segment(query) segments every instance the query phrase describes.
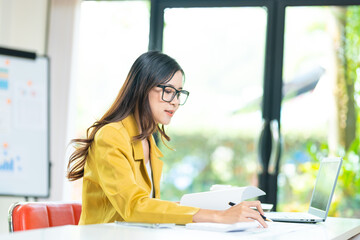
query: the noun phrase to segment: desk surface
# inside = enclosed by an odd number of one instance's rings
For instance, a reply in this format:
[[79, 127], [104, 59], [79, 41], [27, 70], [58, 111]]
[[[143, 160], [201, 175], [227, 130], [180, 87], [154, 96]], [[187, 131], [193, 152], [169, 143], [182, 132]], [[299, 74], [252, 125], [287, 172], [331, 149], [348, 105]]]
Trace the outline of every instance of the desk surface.
[[83, 226], [65, 226], [19, 232], [0, 235], [0, 240], [16, 240], [20, 239], [39, 240], [55, 240], [60, 239], [73, 240], [103, 239], [101, 240], [127, 239], [132, 240], [145, 239], [150, 240], [169, 239], [174, 240], [179, 239], [183, 240], [194, 239], [218, 240], [219, 239], [225, 240], [230, 239], [273, 239], [277, 240], [282, 239], [315, 239], [319, 240], [324, 239], [348, 239], [360, 233], [360, 219], [338, 218], [328, 218], [325, 223], [311, 224], [273, 223], [266, 229], [254, 229], [243, 232], [222, 233], [207, 231], [189, 230], [182, 226], [177, 226], [171, 229], [154, 229], [124, 226], [115, 223]]

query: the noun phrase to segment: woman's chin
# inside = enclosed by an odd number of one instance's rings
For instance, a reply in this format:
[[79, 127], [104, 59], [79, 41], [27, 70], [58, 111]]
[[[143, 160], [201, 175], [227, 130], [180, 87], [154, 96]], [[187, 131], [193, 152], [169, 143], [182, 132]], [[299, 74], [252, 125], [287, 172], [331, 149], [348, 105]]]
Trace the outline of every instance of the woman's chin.
[[167, 119], [163, 119], [160, 121], [157, 122], [160, 124], [165, 125], [169, 125], [171, 121], [171, 118]]
[[171, 121], [165, 121], [159, 124], [165, 125], [169, 125]]

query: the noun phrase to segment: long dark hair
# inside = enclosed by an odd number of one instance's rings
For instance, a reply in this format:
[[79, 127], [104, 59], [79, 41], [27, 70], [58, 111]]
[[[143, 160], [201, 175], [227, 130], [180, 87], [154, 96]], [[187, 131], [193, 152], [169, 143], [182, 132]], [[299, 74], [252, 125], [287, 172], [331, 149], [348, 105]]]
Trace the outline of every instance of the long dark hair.
[[159, 84], [167, 83], [171, 79], [177, 71], [181, 71], [184, 76], [184, 73], [179, 64], [172, 58], [164, 54], [157, 51], [150, 51], [143, 54], [135, 61], [130, 70], [128, 75], [113, 104], [102, 117], [86, 130], [86, 138], [80, 139], [74, 139], [69, 143], [78, 145], [75, 150], [71, 155], [69, 159], [67, 177], [71, 181], [79, 179], [84, 176], [84, 168], [89, 148], [94, 140], [95, 135], [100, 128], [107, 124], [120, 121], [132, 114], [137, 110], [139, 114], [139, 118], [141, 131], [139, 135], [134, 137], [133, 141], [141, 140], [147, 138], [157, 130], [161, 135], [161, 137], [169, 141], [169, 137], [165, 132], [163, 125], [159, 126], [154, 119], [150, 107], [148, 96], [151, 89]]

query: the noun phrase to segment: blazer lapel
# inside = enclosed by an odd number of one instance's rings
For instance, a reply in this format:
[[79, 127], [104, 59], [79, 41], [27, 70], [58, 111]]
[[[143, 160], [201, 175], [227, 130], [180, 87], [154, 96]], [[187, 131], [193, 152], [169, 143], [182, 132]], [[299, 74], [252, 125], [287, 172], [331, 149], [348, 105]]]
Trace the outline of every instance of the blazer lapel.
[[[153, 178], [154, 190], [155, 194], [155, 198], [160, 198], [160, 181], [162, 172], [163, 162], [158, 158], [163, 157], [163, 155], [156, 145], [154, 138], [151, 136], [149, 137], [150, 149], [150, 158]], [[142, 171], [144, 171], [147, 177], [145, 177], [147, 183], [150, 188], [151, 186], [150, 178], [147, 175], [144, 156], [143, 149], [141, 141], [132, 142], [132, 146], [134, 153], [134, 161], [142, 161], [141, 167], [143, 168]], [[139, 132], [136, 121], [134, 115], [131, 114], [122, 121], [129, 134], [129, 135], [132, 138], [140, 133]]]
[[156, 144], [152, 135], [150, 138], [150, 153], [152, 172], [153, 176], [154, 190], [155, 194], [155, 198], [160, 198], [160, 182], [162, 171], [163, 166], [163, 162], [158, 158], [163, 157], [163, 155], [156, 145]]
[[[143, 149], [141, 141], [134, 141], [130, 144], [132, 145], [134, 159], [135, 161], [139, 161], [141, 162], [140, 167], [142, 172], [144, 176], [143, 176], [147, 184], [149, 189], [151, 189], [151, 184], [150, 179], [147, 173], [145, 165], [145, 162]], [[129, 115], [129, 116], [122, 120], [122, 122], [124, 126], [127, 130], [131, 139], [132, 140], [134, 136], [140, 135], [139, 134], [139, 132], [137, 124], [135, 118], [133, 114]]]

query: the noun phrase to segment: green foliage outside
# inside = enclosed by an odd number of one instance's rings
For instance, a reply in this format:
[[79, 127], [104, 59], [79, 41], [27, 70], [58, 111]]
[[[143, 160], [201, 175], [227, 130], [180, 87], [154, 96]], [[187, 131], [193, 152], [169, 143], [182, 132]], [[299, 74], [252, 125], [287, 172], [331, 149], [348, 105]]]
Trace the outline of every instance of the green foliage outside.
[[[355, 88], [354, 95], [355, 101], [354, 103], [357, 126], [355, 138], [347, 149], [340, 149], [338, 155], [343, 156], [344, 160], [342, 173], [339, 179], [338, 188], [338, 192], [339, 198], [334, 203], [333, 211], [335, 216], [342, 214], [351, 217], [360, 217], [360, 178], [359, 174], [360, 166], [359, 158], [360, 154], [360, 128], [359, 130], [360, 120], [359, 112], [360, 88], [359, 89], [360, 80], [359, 73], [360, 75], [360, 8], [356, 6], [354, 7], [349, 7], [346, 12], [345, 31], [343, 39], [345, 39], [344, 48], [344, 53], [345, 57], [344, 64], [346, 84], [350, 90]], [[348, 95], [352, 93], [349, 91]]]
[[[255, 144], [253, 139], [230, 137], [215, 135], [208, 137], [207, 134], [172, 134], [171, 137], [170, 147], [177, 147], [174, 151], [162, 145], [160, 147], [165, 157], [163, 158], [164, 164], [162, 184], [162, 199], [178, 201], [183, 194], [187, 193], [203, 191], [208, 191], [213, 184], [228, 184], [236, 186], [251, 185], [256, 185], [257, 178], [256, 173], [257, 166], [255, 148]], [[245, 153], [247, 153], [244, 159]]]
[[[284, 211], [307, 211], [312, 192], [315, 182], [317, 172], [319, 168], [321, 159], [328, 156], [329, 152], [328, 145], [315, 140], [308, 140], [304, 141], [303, 150], [308, 156], [310, 161], [296, 164], [296, 172], [295, 176], [287, 176], [283, 173], [280, 174], [279, 181], [279, 190], [278, 194], [279, 200], [278, 209]], [[353, 143], [348, 151], [340, 150], [336, 156], [343, 156], [343, 163], [330, 209], [329, 216], [346, 217], [360, 217], [360, 174], [359, 176], [360, 168], [359, 160], [360, 152], [360, 142], [357, 138]], [[287, 153], [290, 155], [293, 153]]]
[[[314, 136], [306, 139], [299, 137], [296, 144], [294, 139], [287, 139], [285, 148], [287, 149], [282, 157], [282, 169], [279, 179], [279, 202], [278, 209], [285, 211], [305, 211], [307, 210], [319, 165], [321, 159], [329, 155], [339, 156], [343, 157], [343, 165], [340, 174], [329, 214], [330, 216], [353, 217], [360, 217], [360, 177], [358, 173], [360, 172], [360, 131], [359, 127], [360, 123], [359, 109], [360, 99], [360, 80], [359, 76], [360, 72], [360, 8], [356, 6], [345, 8], [331, 9], [334, 15], [342, 26], [341, 46], [336, 52], [341, 64], [338, 66], [339, 72], [343, 73], [342, 79], [338, 79], [336, 89], [340, 89], [341, 94], [338, 95], [338, 104], [341, 103], [339, 113], [347, 125], [338, 128], [342, 131], [339, 135], [347, 139], [339, 139], [340, 147], [336, 150], [329, 148], [326, 136]], [[306, 161], [302, 162], [294, 162], [293, 169], [287, 172], [295, 171], [295, 174], [286, 174], [289, 166], [286, 159], [294, 159], [296, 153], [290, 149], [297, 149], [298, 152], [302, 152]], [[350, 137], [355, 135], [355, 139], [351, 139], [350, 144], [348, 144]], [[357, 127], [354, 135], [353, 126]], [[353, 104], [353, 106], [347, 106], [344, 104]], [[325, 28], [320, 27], [324, 32]], [[345, 109], [347, 113], [341, 111]], [[350, 118], [355, 115], [355, 119]], [[352, 121], [357, 121], [354, 125]]]
[[[228, 184], [236, 186], [257, 185], [257, 160], [254, 141], [243, 137], [214, 139], [199, 135], [172, 135], [171, 146], [176, 146], [176, 151], [171, 150], [162, 145], [161, 149], [165, 155], [162, 184], [162, 199], [178, 201], [184, 193], [208, 191], [212, 184]], [[303, 151], [311, 161], [301, 163], [294, 163], [292, 167], [296, 168], [296, 176], [284, 176], [284, 174], [279, 175], [278, 209], [286, 211], [307, 211], [320, 160], [329, 154], [328, 146], [314, 140], [303, 139]], [[359, 171], [360, 142], [358, 138], [346, 154], [343, 150], [338, 154], [344, 158], [343, 165], [338, 181], [329, 216], [354, 217], [360, 217], [360, 178]], [[295, 149], [299, 148], [298, 140], [288, 144]], [[217, 158], [216, 153], [226, 155], [222, 158]], [[289, 151], [286, 155], [294, 155], [295, 153]], [[246, 155], [246, 160], [242, 157]]]

